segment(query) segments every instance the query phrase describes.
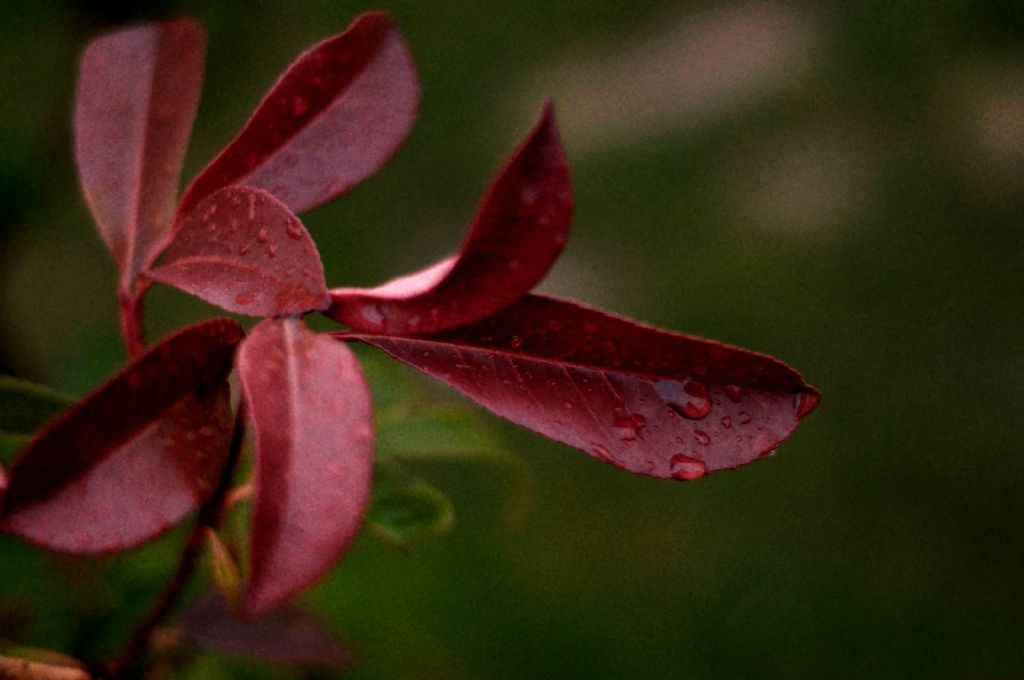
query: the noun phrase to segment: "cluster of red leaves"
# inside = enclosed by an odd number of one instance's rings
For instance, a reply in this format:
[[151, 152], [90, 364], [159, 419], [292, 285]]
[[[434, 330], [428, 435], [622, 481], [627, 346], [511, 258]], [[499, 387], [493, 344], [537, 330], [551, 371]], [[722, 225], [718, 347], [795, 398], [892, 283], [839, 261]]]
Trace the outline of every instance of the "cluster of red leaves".
[[[572, 210], [570, 179], [550, 105], [488, 189], [459, 252], [423, 270], [370, 289], [328, 289], [316, 246], [295, 214], [329, 201], [382, 167], [411, 130], [418, 105], [418, 81], [409, 55], [389, 16], [373, 12], [303, 54], [281, 76], [235, 139], [198, 174], [175, 205], [178, 179], [199, 97], [205, 40], [201, 27], [188, 20], [135, 27], [98, 38], [82, 57], [74, 124], [76, 157], [84, 194], [121, 273], [118, 288], [132, 363], [41, 432], [12, 466], [1, 518], [3, 528], [53, 550], [84, 554], [124, 550], [156, 537], [204, 501], [220, 476], [233, 428], [227, 376], [236, 369], [255, 442], [256, 489], [251, 518], [251, 572], [242, 601], [243, 612], [259, 613], [283, 602], [320, 578], [343, 553], [359, 529], [370, 493], [374, 439], [370, 392], [346, 341], [361, 341], [440, 380], [497, 414], [632, 473], [686, 480], [753, 461], [774, 450], [818, 402], [818, 393], [787, 365], [769, 356], [647, 326], [567, 301], [529, 294], [553, 264], [566, 242]], [[187, 328], [143, 352], [134, 324], [142, 295], [153, 281], [172, 285], [232, 312], [265, 318], [246, 336], [236, 322], [222, 318]], [[315, 335], [300, 318], [321, 311], [350, 330]]]

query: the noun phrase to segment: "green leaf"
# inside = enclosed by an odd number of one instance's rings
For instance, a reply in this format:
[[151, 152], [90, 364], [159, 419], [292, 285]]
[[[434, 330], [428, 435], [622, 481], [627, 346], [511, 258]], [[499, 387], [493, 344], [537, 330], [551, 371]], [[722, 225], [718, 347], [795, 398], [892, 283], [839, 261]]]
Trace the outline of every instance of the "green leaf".
[[31, 436], [25, 435], [17, 435], [0, 432], [0, 462], [9, 463], [15, 458], [17, 453], [31, 441]]
[[456, 403], [411, 403], [405, 402], [380, 411], [377, 420], [377, 447], [383, 454], [407, 461], [469, 462], [474, 460], [507, 462], [514, 457], [502, 447], [499, 440], [474, 408]]
[[206, 538], [211, 564], [211, 575], [214, 586], [226, 602], [232, 607], [238, 604], [241, 591], [241, 579], [239, 566], [234, 557], [214, 530], [208, 528]]
[[407, 547], [429, 537], [449, 531], [454, 522], [454, 510], [448, 496], [424, 480], [411, 474], [397, 462], [379, 462], [375, 467], [374, 492], [366, 523], [385, 541], [400, 547]]
[[49, 420], [74, 403], [75, 399], [41, 385], [8, 376], [0, 376], [0, 435], [31, 435], [41, 428]]

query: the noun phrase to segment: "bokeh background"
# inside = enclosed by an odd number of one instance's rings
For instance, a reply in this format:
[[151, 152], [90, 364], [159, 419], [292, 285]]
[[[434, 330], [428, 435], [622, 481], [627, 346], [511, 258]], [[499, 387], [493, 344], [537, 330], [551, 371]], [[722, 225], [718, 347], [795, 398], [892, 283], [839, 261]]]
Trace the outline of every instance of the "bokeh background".
[[[516, 1], [503, 3], [390, 1], [418, 64], [424, 92], [420, 122], [394, 162], [350, 194], [305, 216], [333, 285], [376, 283], [426, 264], [456, 248], [483, 188], [549, 96], [554, 98], [573, 171], [577, 208], [572, 238], [543, 289], [656, 324], [769, 352], [796, 366], [825, 395], [819, 408], [770, 460], [689, 484], [628, 475], [476, 411], [467, 411], [472, 430], [522, 459], [523, 465], [425, 463], [416, 470], [451, 497], [458, 518], [452, 532], [402, 551], [366, 535], [307, 601], [352, 645], [358, 662], [343, 677], [363, 678], [1019, 677], [1024, 670], [1024, 451], [1019, 443], [1024, 401], [1024, 4], [999, 0], [873, 3]], [[185, 171], [188, 178], [233, 136], [279, 71], [307, 45], [344, 28], [367, 5], [339, 0], [284, 3], [220, 2], [6, 2], [0, 11], [0, 370], [81, 395], [123, 363], [113, 295], [114, 271], [80, 198], [70, 157], [69, 118], [77, 55], [92, 35], [128, 20], [184, 15], [200, 16], [209, 32], [206, 84]], [[8, 537], [0, 538], [0, 637], [92, 658], [114, 647], [170, 571], [180, 532], [132, 555], [102, 560], [59, 560]], [[458, 398], [363, 352], [380, 403]], [[179, 674], [187, 678], [304, 677], [305, 673], [209, 653]], [[218, 312], [163, 288], [148, 299], [152, 337]]]

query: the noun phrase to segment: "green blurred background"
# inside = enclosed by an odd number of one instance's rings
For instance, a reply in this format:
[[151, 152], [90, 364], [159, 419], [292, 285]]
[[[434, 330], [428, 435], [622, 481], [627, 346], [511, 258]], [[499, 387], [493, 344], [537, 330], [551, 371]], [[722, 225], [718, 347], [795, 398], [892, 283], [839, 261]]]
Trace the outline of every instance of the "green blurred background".
[[[656, 324], [769, 352], [796, 366], [824, 395], [822, 404], [772, 459], [691, 484], [634, 477], [474, 411], [469, 428], [519, 456], [525, 465], [426, 463], [415, 469], [451, 496], [458, 517], [452, 532], [402, 552], [366, 535], [308, 600], [357, 650], [350, 678], [1020, 677], [1024, 672], [1024, 581], [1022, 577], [1024, 332], [1024, 4], [1018, 2], [728, 3], [541, 1], [432, 3], [398, 0], [389, 3], [418, 63], [424, 93], [420, 121], [394, 162], [348, 195], [305, 216], [333, 285], [372, 284], [427, 264], [456, 247], [481, 192], [549, 95], [554, 98], [573, 171], [577, 208], [572, 239], [543, 288]], [[81, 200], [70, 158], [69, 119], [77, 55], [92, 35], [128, 20], [185, 15], [201, 17], [210, 33], [206, 84], [185, 172], [189, 178], [233, 135], [280, 70], [307, 45], [344, 28], [366, 5], [353, 2], [250, 3], [238, 1], [114, 5], [98, 2], [8, 2], [0, 12], [0, 370], [81, 395], [124, 362], [117, 331], [113, 269]], [[0, 636], [88, 657], [102, 655], [123, 635], [171, 569], [180, 532], [136, 554], [105, 560], [59, 560], [8, 537], [0, 538]], [[454, 397], [364, 352], [379, 403]], [[152, 337], [217, 312], [174, 291], [159, 289], [148, 298]], [[210, 654], [182, 674], [184, 678], [301, 677], [301, 673]]]

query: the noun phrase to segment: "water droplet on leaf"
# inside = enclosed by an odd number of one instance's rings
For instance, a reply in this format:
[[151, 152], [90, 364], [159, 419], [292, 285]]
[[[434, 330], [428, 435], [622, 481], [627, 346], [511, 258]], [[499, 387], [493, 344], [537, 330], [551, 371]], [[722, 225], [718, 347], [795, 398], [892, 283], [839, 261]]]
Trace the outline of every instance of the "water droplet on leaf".
[[297, 240], [303, 238], [303, 228], [299, 220], [291, 219], [288, 223], [286, 230], [287, 235], [291, 238]]
[[820, 400], [820, 396], [814, 393], [807, 392], [803, 392], [796, 395], [794, 404], [796, 416], [798, 419], [806, 416], [816, 407]]
[[677, 454], [671, 458], [672, 469], [671, 474], [674, 479], [690, 481], [701, 477], [706, 474], [706, 466], [702, 461], [683, 454]]
[[687, 379], [682, 382], [671, 380], [660, 380], [655, 383], [656, 390], [665, 402], [677, 413], [688, 419], [698, 420], [707, 416], [711, 409], [712, 405], [708, 389], [704, 383], [695, 380]]

